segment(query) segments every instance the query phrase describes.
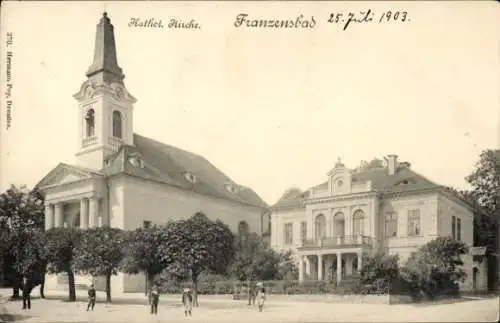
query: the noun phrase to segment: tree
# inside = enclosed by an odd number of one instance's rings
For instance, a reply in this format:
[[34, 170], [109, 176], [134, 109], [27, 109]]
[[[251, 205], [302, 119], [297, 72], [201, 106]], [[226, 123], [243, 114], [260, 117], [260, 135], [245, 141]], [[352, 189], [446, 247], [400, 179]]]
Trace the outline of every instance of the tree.
[[[219, 220], [214, 222], [210, 220], [202, 214], [197, 214], [188, 219], [175, 222], [171, 222], [167, 224], [171, 245], [168, 249], [172, 250], [172, 255], [176, 262], [179, 266], [188, 270], [194, 287], [194, 305], [198, 306], [197, 280], [200, 273], [205, 271], [217, 274], [225, 274], [227, 270], [234, 253], [234, 235], [227, 226]], [[163, 256], [168, 253], [162, 252]]]
[[500, 239], [499, 229], [500, 211], [500, 150], [484, 150], [480, 155], [479, 160], [476, 164], [473, 171], [466, 178], [472, 189], [470, 194], [480, 207], [484, 209], [486, 214], [482, 214], [476, 222], [481, 234], [479, 238], [483, 239], [483, 243], [487, 246], [488, 280], [489, 289], [497, 290], [499, 278], [498, 273], [499, 267], [498, 260], [495, 255], [500, 249], [500, 242], [497, 240]]
[[[18, 187], [11, 185], [12, 186], [0, 195], [0, 207], [1, 231], [0, 235], [2, 240], [3, 254], [2, 261], [7, 261], [12, 268], [13, 298], [19, 298], [19, 290], [21, 283], [21, 273], [16, 272], [15, 268], [21, 268], [20, 264], [26, 260], [19, 257], [25, 253], [21, 250], [25, 244], [25, 235], [33, 231], [44, 230], [44, 198], [42, 194], [35, 190], [29, 191], [26, 186], [22, 186]], [[43, 296], [43, 287], [40, 292]]]
[[146, 228], [141, 228], [131, 231], [125, 232], [124, 237], [124, 248], [125, 246], [124, 259], [121, 268], [124, 273], [131, 274], [137, 274], [141, 272], [145, 273], [147, 283], [146, 292], [147, 294], [153, 284], [155, 277], [170, 265], [173, 261], [171, 249], [171, 241], [168, 230], [163, 226], [153, 226]]
[[45, 243], [45, 239], [44, 232], [40, 230], [35, 230], [22, 233], [20, 237], [20, 243], [19, 247], [13, 251], [17, 260], [14, 265], [15, 271], [22, 277], [27, 277], [28, 287], [27, 291], [29, 295], [32, 289], [38, 285], [41, 285], [40, 292], [41, 297], [44, 298], [44, 289], [45, 275], [47, 264], [47, 257], [44, 249]]
[[271, 249], [266, 248], [264, 243], [261, 237], [254, 233], [250, 233], [245, 236], [240, 235], [236, 237], [235, 251], [235, 255], [231, 264], [231, 276], [236, 279], [241, 281], [270, 280], [281, 280], [285, 279], [292, 280], [298, 278], [298, 270], [292, 257], [290, 252], [285, 252], [279, 253]]
[[412, 253], [401, 271], [402, 277], [411, 284], [414, 290], [419, 293], [422, 292], [426, 295], [431, 297], [444, 292], [458, 293], [458, 289], [457, 282], [466, 280], [466, 274], [461, 267], [463, 263], [461, 256], [466, 254], [468, 250], [467, 246], [462, 242], [454, 240], [450, 237], [438, 237], [420, 248], [417, 252]]
[[106, 301], [111, 303], [111, 275], [117, 275], [122, 261], [124, 252], [123, 245], [123, 231], [116, 228], [103, 227], [99, 228], [93, 228], [83, 231], [80, 235], [79, 243], [75, 246], [74, 255], [74, 267], [77, 271], [90, 274], [93, 276], [105, 276], [106, 280]]
[[76, 249], [79, 242], [79, 231], [73, 228], [53, 228], [45, 232], [45, 250], [47, 257], [48, 265], [47, 269], [49, 273], [57, 274], [62, 273], [66, 273], [68, 278], [69, 296], [69, 301], [76, 301], [75, 281], [74, 272], [74, 250]]
[[381, 159], [377, 158], [373, 158], [372, 160], [368, 162], [363, 160], [358, 167], [356, 167], [355, 171], [364, 171], [376, 169], [385, 167], [384, 166], [384, 161]]
[[277, 274], [275, 279], [280, 280], [297, 280], [299, 276], [299, 270], [294, 259], [293, 259], [291, 251], [286, 251], [278, 254], [278, 260]]

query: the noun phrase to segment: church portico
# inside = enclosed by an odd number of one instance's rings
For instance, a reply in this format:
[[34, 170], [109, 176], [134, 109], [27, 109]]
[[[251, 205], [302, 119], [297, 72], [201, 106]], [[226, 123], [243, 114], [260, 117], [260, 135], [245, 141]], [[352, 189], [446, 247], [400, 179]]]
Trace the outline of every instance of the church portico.
[[48, 201], [45, 206], [46, 231], [52, 228], [71, 227], [83, 229], [94, 228], [110, 224], [102, 211], [103, 199], [96, 196], [88, 196], [76, 200], [71, 198], [65, 201], [52, 202]]

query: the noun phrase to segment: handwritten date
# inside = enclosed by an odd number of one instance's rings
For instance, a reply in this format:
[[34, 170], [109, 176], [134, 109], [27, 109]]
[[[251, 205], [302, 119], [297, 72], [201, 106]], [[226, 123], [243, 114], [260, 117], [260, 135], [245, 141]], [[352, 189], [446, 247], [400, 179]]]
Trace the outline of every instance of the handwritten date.
[[361, 11], [357, 13], [353, 12], [343, 13], [330, 13], [328, 23], [337, 24], [342, 25], [344, 31], [352, 24], [356, 24], [371, 23], [374, 21], [378, 23], [383, 23], [398, 22], [400, 23], [409, 22], [410, 20], [406, 11], [385, 11], [378, 14], [373, 11], [373, 10], [369, 9], [365, 11]]

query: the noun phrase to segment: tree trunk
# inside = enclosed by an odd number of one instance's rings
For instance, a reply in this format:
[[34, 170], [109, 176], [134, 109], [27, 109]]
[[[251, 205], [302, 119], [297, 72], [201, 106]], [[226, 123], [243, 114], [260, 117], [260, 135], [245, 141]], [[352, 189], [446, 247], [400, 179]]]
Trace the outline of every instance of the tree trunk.
[[153, 286], [154, 275], [147, 273], [146, 272], [147, 280], [147, 285], [148, 301], [148, 305], [151, 305], [151, 289]]
[[193, 305], [196, 307], [198, 307], [198, 296], [197, 275], [193, 274], [192, 273], [193, 291]]
[[67, 271], [68, 276], [69, 294], [69, 300], [70, 302], [74, 302], [76, 301], [76, 297], [75, 280], [74, 273], [71, 269]]
[[40, 286], [40, 296], [43, 300], [45, 298], [44, 293], [44, 287], [45, 279], [42, 279]]
[[111, 303], [112, 302], [111, 295], [111, 273], [107, 273], [106, 276], [106, 301], [107, 303]]

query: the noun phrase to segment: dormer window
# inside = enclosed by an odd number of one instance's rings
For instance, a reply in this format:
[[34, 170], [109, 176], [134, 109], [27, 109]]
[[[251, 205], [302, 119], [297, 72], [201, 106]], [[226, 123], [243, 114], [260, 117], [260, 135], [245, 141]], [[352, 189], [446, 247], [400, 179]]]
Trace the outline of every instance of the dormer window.
[[226, 187], [226, 188], [230, 193], [235, 194], [237, 192], [237, 188], [235, 186], [231, 184], [227, 184]]
[[186, 179], [187, 180], [192, 183], [196, 183], [196, 176], [190, 172], [185, 172], [184, 175]]
[[130, 154], [128, 158], [128, 162], [134, 166], [135, 167], [144, 168], [144, 162], [142, 158], [137, 155], [134, 154]]

